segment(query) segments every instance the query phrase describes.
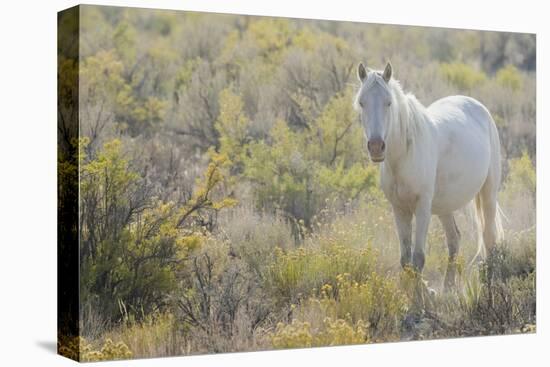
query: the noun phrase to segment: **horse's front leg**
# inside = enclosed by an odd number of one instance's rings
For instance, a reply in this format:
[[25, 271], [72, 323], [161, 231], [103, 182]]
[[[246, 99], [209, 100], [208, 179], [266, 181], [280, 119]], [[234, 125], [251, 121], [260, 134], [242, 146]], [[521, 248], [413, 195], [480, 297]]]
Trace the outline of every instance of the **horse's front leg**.
[[425, 244], [431, 216], [431, 199], [425, 198], [420, 198], [415, 209], [416, 228], [415, 237], [415, 244], [413, 254], [413, 266], [418, 272], [422, 272], [425, 261]]
[[393, 208], [394, 216], [398, 235], [400, 243], [401, 265], [404, 268], [411, 264], [412, 228], [412, 213], [410, 210], [404, 209], [394, 205]]

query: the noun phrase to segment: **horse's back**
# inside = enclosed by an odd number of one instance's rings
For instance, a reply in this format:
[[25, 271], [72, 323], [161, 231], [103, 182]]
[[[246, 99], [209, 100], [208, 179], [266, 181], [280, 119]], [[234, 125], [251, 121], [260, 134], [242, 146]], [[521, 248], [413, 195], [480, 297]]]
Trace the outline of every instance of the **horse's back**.
[[433, 209], [436, 214], [453, 211], [467, 204], [477, 193], [485, 181], [491, 162], [491, 133], [494, 123], [487, 109], [479, 102], [471, 97], [459, 96], [450, 96], [437, 101], [428, 107], [428, 112], [437, 132], [438, 158], [435, 193], [433, 203]]
[[432, 120], [436, 124], [455, 124], [466, 125], [471, 128], [475, 126], [471, 123], [477, 123], [483, 130], [490, 131], [490, 124], [492, 123], [492, 119], [488, 110], [481, 102], [471, 97], [459, 95], [455, 95], [439, 99], [433, 103], [428, 107], [428, 111]]

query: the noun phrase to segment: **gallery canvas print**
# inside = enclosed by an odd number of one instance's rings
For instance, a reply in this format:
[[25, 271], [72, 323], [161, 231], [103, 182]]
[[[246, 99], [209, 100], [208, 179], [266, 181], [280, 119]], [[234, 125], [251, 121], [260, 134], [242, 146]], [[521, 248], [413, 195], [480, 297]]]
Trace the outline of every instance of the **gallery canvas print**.
[[407, 341], [536, 332], [536, 37], [532, 34], [132, 8], [82, 5], [58, 13], [58, 353], [79, 362]]

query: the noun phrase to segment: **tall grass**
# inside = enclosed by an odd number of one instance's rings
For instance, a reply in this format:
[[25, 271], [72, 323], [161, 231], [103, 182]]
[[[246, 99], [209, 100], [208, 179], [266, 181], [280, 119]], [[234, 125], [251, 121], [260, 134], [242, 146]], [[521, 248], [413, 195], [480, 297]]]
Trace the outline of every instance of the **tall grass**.
[[[478, 247], [469, 208], [457, 214], [457, 221], [462, 233], [457, 290], [450, 292], [441, 291], [448, 257], [444, 233], [436, 217], [432, 222], [428, 238], [426, 266], [422, 278], [403, 272], [399, 264], [398, 248], [390, 208], [377, 191], [347, 203], [327, 201], [326, 208], [313, 219], [311, 228], [301, 227], [302, 239], [296, 242], [292, 225], [276, 213], [260, 213], [246, 206], [237, 207], [219, 217], [219, 232], [203, 238], [182, 268], [182, 292], [171, 295], [175, 305], [164, 312], [157, 312], [138, 321], [130, 315], [124, 315], [121, 325], [112, 328], [90, 312], [85, 325], [90, 331], [88, 351], [99, 351], [109, 339], [124, 344], [135, 358], [214, 352], [260, 350], [274, 348], [286, 348], [526, 332], [536, 329], [536, 242], [533, 216], [528, 212], [533, 208], [516, 199], [519, 195], [531, 201], [535, 192], [533, 181], [528, 179], [534, 166], [524, 157], [511, 162], [500, 200], [507, 215], [505, 240], [481, 263], [469, 268], [465, 266]], [[178, 300], [191, 301], [191, 309], [177, 308]]]
[[170, 313], [159, 313], [146, 316], [148, 317], [141, 321], [126, 320], [122, 325], [115, 329], [106, 333], [103, 337], [123, 342], [133, 352], [133, 356], [137, 358], [143, 358], [163, 356], [168, 356], [182, 354], [184, 346], [178, 332], [178, 328], [174, 316]]

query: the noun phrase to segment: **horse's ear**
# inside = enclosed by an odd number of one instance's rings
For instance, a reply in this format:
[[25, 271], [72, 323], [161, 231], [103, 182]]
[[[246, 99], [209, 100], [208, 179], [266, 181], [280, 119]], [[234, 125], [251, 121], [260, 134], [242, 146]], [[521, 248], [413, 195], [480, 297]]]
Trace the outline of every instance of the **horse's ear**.
[[383, 72], [383, 76], [382, 74], [383, 79], [387, 82], [391, 79], [392, 73], [392, 66], [389, 60]]
[[359, 63], [358, 68], [358, 77], [360, 81], [364, 81], [367, 76], [367, 71], [363, 63]]

